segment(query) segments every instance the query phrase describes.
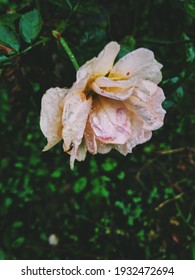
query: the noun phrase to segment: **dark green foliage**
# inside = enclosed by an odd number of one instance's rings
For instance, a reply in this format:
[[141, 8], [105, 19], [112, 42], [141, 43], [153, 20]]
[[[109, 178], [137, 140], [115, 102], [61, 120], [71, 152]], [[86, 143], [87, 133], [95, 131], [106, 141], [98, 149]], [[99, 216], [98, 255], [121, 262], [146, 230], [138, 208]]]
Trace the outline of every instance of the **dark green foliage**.
[[20, 20], [20, 32], [22, 36], [27, 43], [31, 43], [34, 39], [35, 40], [39, 33], [40, 33], [42, 25], [42, 22], [40, 14], [36, 9], [33, 10], [23, 15], [22, 16]]
[[[1, 145], [0, 156], [0, 259], [195, 259], [195, 145], [195, 73], [194, 0], [120, 1], [73, 0], [21, 1], [3, 0], [0, 4], [1, 13], [0, 20], [0, 45], [4, 47], [0, 54], [0, 100], [1, 123], [0, 132]], [[118, 58], [139, 47], [144, 47], [153, 50], [158, 61], [163, 64], [163, 80], [161, 84], [166, 96], [166, 100], [163, 105], [167, 112], [164, 126], [154, 133], [150, 141], [135, 148], [132, 153], [125, 157], [114, 151], [106, 155], [88, 155], [84, 162], [76, 162], [74, 171], [70, 171], [68, 155], [63, 153], [62, 142], [46, 153], [41, 152], [46, 142], [39, 128], [39, 117], [41, 97], [49, 87], [70, 87], [75, 80], [75, 71], [67, 55], [52, 34], [53, 30], [59, 31], [75, 55], [80, 65], [100, 52], [107, 42], [115, 40], [122, 44], [121, 50]], [[55, 234], [60, 241], [55, 247], [49, 244], [48, 239], [51, 234]], [[5, 47], [13, 49], [10, 53]]]
[[16, 51], [19, 51], [20, 46], [20, 42], [18, 36], [14, 30], [14, 29], [8, 26], [4, 25], [0, 26], [0, 43], [11, 48]]

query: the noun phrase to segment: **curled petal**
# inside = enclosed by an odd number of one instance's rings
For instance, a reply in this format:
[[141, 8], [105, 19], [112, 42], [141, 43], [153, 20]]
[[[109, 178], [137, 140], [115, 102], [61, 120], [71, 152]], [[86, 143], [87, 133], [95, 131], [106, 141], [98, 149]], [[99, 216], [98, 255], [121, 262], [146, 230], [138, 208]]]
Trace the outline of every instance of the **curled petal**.
[[90, 153], [94, 155], [98, 153], [105, 154], [109, 152], [113, 147], [113, 145], [111, 144], [107, 144], [103, 143], [97, 139], [96, 138], [95, 134], [92, 128], [89, 120], [88, 119], [86, 126], [84, 135], [85, 137], [85, 141], [87, 149]]
[[133, 85], [131, 81], [129, 80], [112, 80], [107, 77], [98, 77], [95, 81], [96, 85], [100, 87], [116, 88], [127, 89], [131, 87], [133, 87]]
[[61, 89], [57, 87], [58, 88], [52, 88], [50, 89], [43, 95], [41, 105], [40, 127], [44, 135], [47, 139], [48, 143], [47, 144], [44, 148], [43, 151], [47, 151], [48, 150], [58, 143], [62, 138], [62, 120], [61, 120], [64, 101], [64, 99], [68, 91], [67, 89]]
[[68, 151], [66, 151], [66, 148], [64, 144], [63, 143], [63, 148], [65, 152], [67, 152], [70, 156], [70, 165], [73, 170], [74, 164], [75, 159], [79, 161], [83, 161], [85, 159], [87, 151], [86, 145], [84, 140], [83, 139], [81, 143], [77, 148], [76, 150], [75, 147], [72, 147], [72, 149]]
[[126, 102], [126, 106], [136, 114], [143, 120], [143, 128], [147, 130], [155, 130], [159, 128], [163, 125], [164, 118], [166, 111], [162, 108], [161, 104], [164, 100], [165, 99], [164, 95], [163, 90], [151, 82], [147, 81], [147, 87], [144, 88], [143, 83], [140, 91], [140, 89], [135, 89], [133, 94], [128, 100], [128, 102]]
[[108, 79], [110, 78], [104, 77], [98, 77], [92, 84], [92, 88], [94, 92], [98, 93], [98, 94], [112, 99], [119, 100], [124, 100], [126, 99], [132, 94], [133, 90], [133, 85], [131, 81], [125, 80], [121, 80], [117, 81]]
[[[76, 158], [78, 161], [82, 161], [85, 160], [86, 155], [87, 151], [86, 145], [84, 139], [79, 146], [77, 150], [76, 157]], [[74, 162], [73, 163], [74, 165]]]
[[87, 119], [91, 108], [92, 100], [91, 98], [87, 99], [83, 92], [82, 93], [84, 83], [85, 85], [85, 79], [79, 83], [75, 83], [66, 96], [65, 101], [66, 106], [64, 108], [62, 118], [62, 122], [63, 126], [62, 135], [64, 142], [64, 150], [68, 152], [72, 149], [71, 154], [70, 164], [72, 169], [74, 165], [74, 161], [77, 156], [77, 151], [82, 141], [86, 124]]
[[89, 119], [86, 124], [84, 135], [85, 139], [86, 146], [88, 151], [92, 154], [93, 154], [93, 155], [97, 153], [97, 143], [95, 138], [95, 134], [92, 128]]
[[131, 123], [129, 114], [127, 108], [121, 103], [123, 102], [118, 102], [114, 100], [103, 97], [99, 97], [94, 100], [92, 113], [90, 114], [90, 118], [91, 126], [98, 140], [103, 143], [116, 144], [124, 144], [131, 135]]
[[161, 81], [162, 77], [161, 72], [162, 65], [155, 60], [153, 52], [149, 50], [144, 48], [140, 48], [126, 55], [119, 60], [114, 66], [111, 71], [109, 75], [110, 78], [120, 77], [124, 78], [126, 77], [127, 79], [136, 77], [138, 79], [142, 79], [149, 80], [157, 84]]
[[112, 144], [107, 144], [100, 142], [102, 141], [97, 140], [97, 152], [101, 154], [105, 154], [109, 152], [110, 152], [114, 145]]
[[142, 120], [138, 118], [137, 117], [136, 115], [132, 115], [132, 134], [131, 136], [124, 145], [115, 145], [115, 149], [119, 151], [121, 154], [126, 155], [129, 153], [131, 153], [133, 148], [139, 144], [141, 144], [149, 140], [152, 136], [152, 132], [144, 129]]

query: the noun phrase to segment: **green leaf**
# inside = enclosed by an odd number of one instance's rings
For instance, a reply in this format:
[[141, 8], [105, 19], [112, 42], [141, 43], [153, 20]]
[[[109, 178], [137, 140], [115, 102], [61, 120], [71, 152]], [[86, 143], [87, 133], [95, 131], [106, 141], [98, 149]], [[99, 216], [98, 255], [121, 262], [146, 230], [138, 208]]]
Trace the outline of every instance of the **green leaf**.
[[117, 177], [119, 180], [123, 180], [125, 177], [125, 172], [124, 171], [120, 171], [120, 173], [118, 173]]
[[108, 171], [110, 171], [116, 168], [118, 164], [117, 163], [113, 158], [106, 158], [106, 159], [102, 165], [103, 170]]
[[0, 16], [0, 24], [7, 25], [12, 25], [14, 22], [15, 21], [20, 17], [20, 14], [18, 13], [14, 13], [12, 14], [8, 14]]
[[0, 56], [0, 63], [6, 62], [8, 59], [5, 55], [1, 55], [3, 56]]
[[62, 170], [56, 169], [58, 170], [53, 171], [51, 175], [52, 178], [59, 178], [61, 176]]
[[101, 197], [108, 198], [109, 196], [109, 192], [106, 187], [106, 182], [110, 181], [108, 177], [106, 176], [100, 176], [100, 177], [93, 179], [91, 183], [93, 187], [91, 190], [91, 191], [88, 192], [86, 196], [87, 200], [89, 197], [90, 199], [95, 196], [97, 197]]
[[195, 1], [193, 0], [185, 0], [184, 3], [186, 11], [190, 16], [195, 17]]
[[23, 222], [18, 220], [19, 221], [15, 221], [13, 224], [13, 227], [16, 228], [22, 227], [23, 226]]
[[85, 189], [85, 188], [87, 184], [87, 178], [85, 177], [80, 177], [82, 178], [78, 179], [74, 185], [74, 192], [77, 193], [78, 193]]
[[31, 43], [32, 41], [36, 39], [40, 32], [42, 27], [42, 21], [41, 16], [38, 10], [35, 9], [25, 14], [21, 17], [19, 25], [20, 27], [20, 32], [23, 38], [27, 43]]
[[14, 30], [14, 29], [8, 26], [4, 25], [0, 26], [0, 43], [5, 45], [15, 50], [15, 51], [19, 51], [20, 46], [20, 42], [18, 36]]
[[22, 246], [23, 242], [24, 244], [25, 239], [22, 235], [21, 237], [19, 237], [14, 241], [12, 245], [14, 248], [18, 248], [18, 247]]

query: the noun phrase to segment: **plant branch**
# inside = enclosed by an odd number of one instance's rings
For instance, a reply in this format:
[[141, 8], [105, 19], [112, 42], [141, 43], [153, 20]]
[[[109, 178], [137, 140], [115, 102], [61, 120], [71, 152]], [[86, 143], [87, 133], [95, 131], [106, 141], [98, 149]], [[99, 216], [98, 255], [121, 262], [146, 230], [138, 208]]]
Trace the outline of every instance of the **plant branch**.
[[66, 41], [63, 39], [58, 31], [54, 31], [52, 32], [54, 37], [58, 40], [63, 48], [67, 54], [73, 65], [76, 71], [79, 69], [79, 66], [77, 61], [74, 55], [68, 45]]

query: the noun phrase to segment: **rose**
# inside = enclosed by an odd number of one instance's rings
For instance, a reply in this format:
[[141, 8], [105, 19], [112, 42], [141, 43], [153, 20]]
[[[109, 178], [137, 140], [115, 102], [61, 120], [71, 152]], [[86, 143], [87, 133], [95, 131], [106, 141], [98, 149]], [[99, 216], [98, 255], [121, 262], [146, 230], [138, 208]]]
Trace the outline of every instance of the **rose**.
[[155, 60], [153, 52], [145, 48], [141, 48], [129, 53], [122, 58], [113, 66], [114, 61], [119, 51], [120, 47], [118, 43], [114, 42], [109, 42], [98, 56], [88, 61], [78, 70], [76, 81], [70, 89], [51, 88], [43, 95], [41, 112], [40, 127], [48, 142], [43, 151], [48, 150], [62, 139], [64, 151], [70, 154], [70, 162], [71, 168], [73, 168], [75, 159], [84, 161], [87, 150], [92, 154], [101, 153], [107, 153], [113, 148], [117, 150], [124, 155], [132, 152], [132, 148], [139, 144], [146, 142], [151, 138], [153, 130], [160, 128], [163, 124], [165, 112], [161, 105], [165, 98], [163, 90], [156, 85], [162, 80], [161, 71], [162, 65]]

